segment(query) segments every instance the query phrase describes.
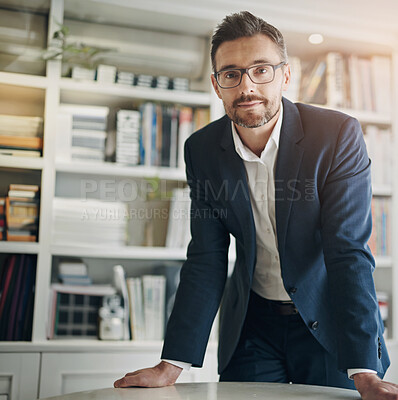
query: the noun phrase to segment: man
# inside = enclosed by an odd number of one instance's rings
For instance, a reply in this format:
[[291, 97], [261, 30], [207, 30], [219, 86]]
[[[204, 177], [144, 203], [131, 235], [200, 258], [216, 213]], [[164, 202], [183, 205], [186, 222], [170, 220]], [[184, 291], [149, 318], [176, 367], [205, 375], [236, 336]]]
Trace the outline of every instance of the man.
[[[185, 144], [186, 171], [192, 199], [191, 227], [192, 239], [189, 245], [173, 310], [166, 333], [161, 363], [154, 367], [134, 372], [115, 382], [115, 387], [142, 386], [161, 386], [173, 384], [184, 367], [201, 366], [212, 323], [222, 298], [219, 345], [219, 372], [221, 381], [247, 381], [288, 382], [354, 388], [354, 384], [364, 399], [398, 398], [398, 386], [381, 380], [389, 364], [372, 276], [374, 261], [367, 245], [371, 230], [371, 212], [370, 166], [359, 123], [354, 119], [341, 113], [289, 102], [281, 96], [290, 83], [290, 71], [283, 37], [277, 29], [246, 11], [226, 17], [212, 37], [213, 88], [224, 104], [227, 115], [192, 135]], [[227, 258], [230, 233], [236, 238], [237, 256], [234, 271], [227, 285]]]

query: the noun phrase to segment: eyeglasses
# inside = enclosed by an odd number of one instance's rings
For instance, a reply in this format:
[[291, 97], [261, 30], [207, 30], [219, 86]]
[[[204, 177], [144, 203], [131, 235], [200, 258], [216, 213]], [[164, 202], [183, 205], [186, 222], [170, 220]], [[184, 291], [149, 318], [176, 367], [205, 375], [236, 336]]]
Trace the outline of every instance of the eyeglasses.
[[246, 73], [249, 77], [252, 82], [256, 84], [262, 84], [269, 83], [273, 81], [275, 76], [275, 70], [281, 67], [287, 63], [282, 62], [276, 65], [266, 64], [256, 65], [248, 68], [236, 69], [227, 69], [219, 71], [214, 73], [215, 78], [217, 82], [220, 87], [225, 89], [232, 88], [239, 86], [242, 80], [243, 74]]

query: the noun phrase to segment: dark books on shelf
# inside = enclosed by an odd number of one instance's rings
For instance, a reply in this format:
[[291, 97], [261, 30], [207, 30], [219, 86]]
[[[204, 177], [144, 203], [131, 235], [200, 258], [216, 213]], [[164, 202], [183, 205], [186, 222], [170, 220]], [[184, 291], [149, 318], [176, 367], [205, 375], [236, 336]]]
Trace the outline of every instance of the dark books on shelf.
[[21, 255], [11, 255], [6, 258], [0, 269], [0, 340], [15, 341], [27, 341], [31, 340], [33, 316], [36, 269], [36, 256], [23, 254]]
[[139, 162], [141, 165], [154, 166], [160, 166], [176, 168], [183, 168], [184, 164], [183, 157], [183, 147], [186, 139], [194, 132], [210, 122], [210, 117], [208, 108], [200, 108], [160, 105], [149, 102], [141, 105], [140, 109], [141, 115], [141, 127], [139, 139]]
[[5, 226], [6, 226], [5, 221], [5, 200], [7, 200], [3, 197], [1, 197], [0, 200], [0, 240], [4, 240], [6, 236], [5, 231], [6, 233]]

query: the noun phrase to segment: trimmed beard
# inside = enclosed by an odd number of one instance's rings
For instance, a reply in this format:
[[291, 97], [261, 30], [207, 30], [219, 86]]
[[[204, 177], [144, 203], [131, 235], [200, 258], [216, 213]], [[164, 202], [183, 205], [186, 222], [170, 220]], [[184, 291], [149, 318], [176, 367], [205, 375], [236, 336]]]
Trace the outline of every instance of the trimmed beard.
[[[224, 102], [224, 107], [227, 114], [232, 121], [239, 126], [246, 128], [256, 128], [260, 127], [264, 125], [273, 119], [280, 110], [281, 97], [277, 103], [271, 102], [267, 99], [254, 96], [242, 96], [235, 100], [229, 108]], [[243, 117], [238, 115], [237, 108], [239, 103], [244, 102], [257, 101], [262, 101], [266, 109], [259, 115], [244, 115]]]

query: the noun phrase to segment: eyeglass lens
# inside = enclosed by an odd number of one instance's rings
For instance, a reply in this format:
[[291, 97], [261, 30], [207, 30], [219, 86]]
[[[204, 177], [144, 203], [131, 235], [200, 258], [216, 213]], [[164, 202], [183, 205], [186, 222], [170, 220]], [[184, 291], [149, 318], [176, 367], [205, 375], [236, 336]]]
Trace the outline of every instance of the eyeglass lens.
[[274, 69], [272, 65], [265, 64], [251, 67], [247, 69], [233, 69], [221, 71], [217, 74], [217, 79], [220, 86], [225, 87], [231, 87], [238, 86], [241, 81], [243, 73], [247, 73], [254, 84], [255, 83], [261, 84], [263, 83], [267, 83], [272, 81], [274, 77]]

